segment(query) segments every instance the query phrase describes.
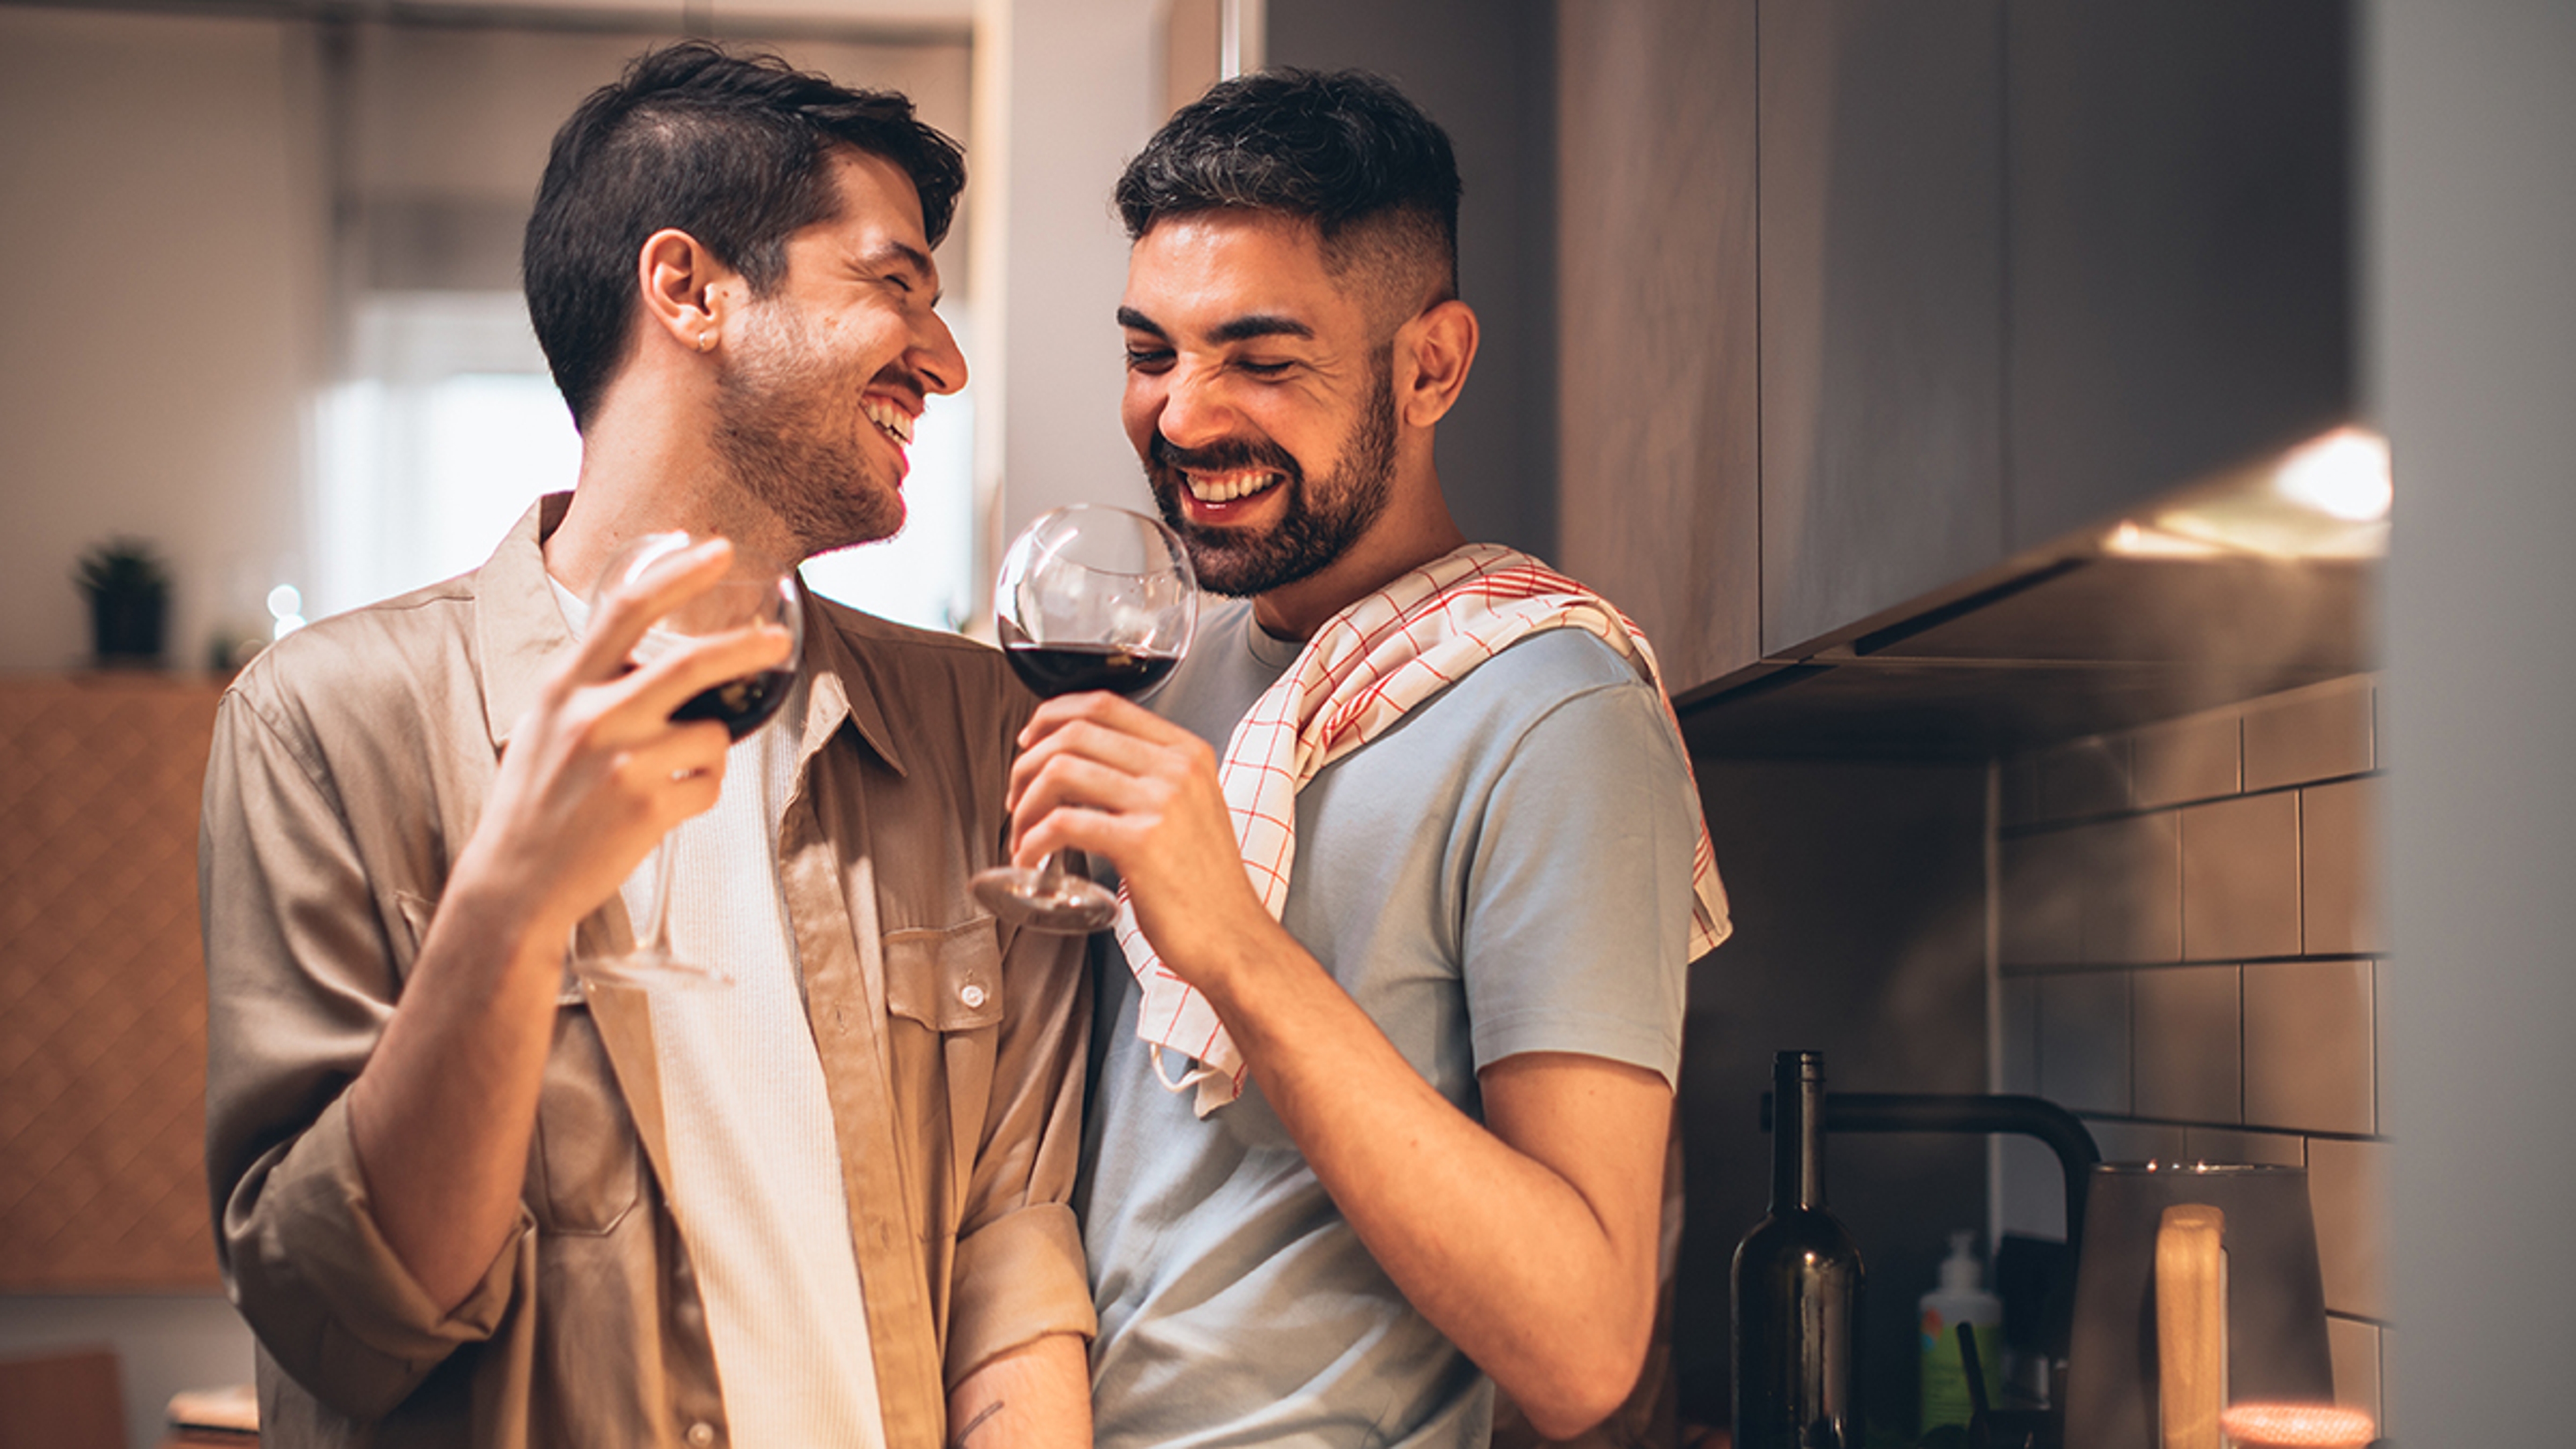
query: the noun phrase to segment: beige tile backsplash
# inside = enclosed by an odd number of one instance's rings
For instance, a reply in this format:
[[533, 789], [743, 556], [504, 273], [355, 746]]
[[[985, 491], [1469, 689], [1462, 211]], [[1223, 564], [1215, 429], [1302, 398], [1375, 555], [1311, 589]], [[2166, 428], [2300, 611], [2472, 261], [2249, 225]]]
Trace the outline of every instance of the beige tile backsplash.
[[2235, 795], [2241, 789], [2241, 720], [2235, 712], [2203, 715], [2138, 730], [2132, 740], [2132, 787], [2134, 804], [2143, 810]]
[[2039, 1075], [2042, 1095], [2076, 1111], [2127, 1115], [2130, 1110], [2130, 1049], [2129, 972], [2082, 972], [2046, 977], [2039, 981]]
[[2364, 1136], [2376, 1131], [2373, 972], [2370, 960], [2351, 960], [2257, 963], [2243, 969], [2244, 1120], [2250, 1125]]
[[2240, 1022], [2240, 968], [2229, 966], [2189, 966], [2135, 973], [2132, 988], [2134, 1110], [2139, 1116], [2199, 1123], [2234, 1123], [2242, 1112], [2243, 1033]]
[[2354, 676], [2273, 696], [2243, 707], [2243, 786], [2248, 791], [2264, 790], [2369, 771], [2374, 765], [2372, 680], [2366, 676]]
[[2301, 820], [2301, 859], [2303, 942], [2306, 955], [2377, 953], [2385, 949], [2371, 873], [2380, 854], [2376, 823], [2382, 816], [2383, 779], [2373, 776], [2340, 780], [2299, 789]]
[[2089, 964], [2168, 963], [2183, 959], [2180, 821], [2170, 812], [2125, 817], [2081, 829], [2086, 846], [2075, 855], [2083, 865], [2080, 923], [2083, 958]]
[[2298, 955], [2301, 943], [2297, 792], [2285, 791], [2205, 803], [2181, 809], [2183, 920], [2183, 954], [2186, 959], [2209, 960]]
[[2332, 1312], [2373, 1319], [2385, 1318], [2385, 1227], [2384, 1194], [2386, 1142], [2313, 1137], [2309, 1143], [2308, 1160], [2327, 1307]]
[[2001, 958], [2007, 965], [2032, 966], [2069, 963], [2081, 960], [2083, 893], [2086, 882], [2069, 831], [2002, 843], [2003, 917], [2000, 945]]
[[2330, 1316], [2328, 1321], [2330, 1350], [2338, 1404], [2361, 1409], [2384, 1421], [2380, 1390], [2381, 1333], [2370, 1325]]
[[[2159, 1158], [2307, 1165], [2316, 1209], [2339, 1399], [2377, 1411], [2385, 1324], [2385, 1140], [2379, 1137], [2377, 975], [2387, 967], [2377, 874], [2386, 758], [2374, 724], [2381, 708], [2374, 676], [2353, 676], [2116, 735], [2058, 746], [2004, 762], [1999, 940], [2002, 1039], [1997, 1045], [2004, 1088], [2047, 1096], [2085, 1116], [2108, 1160]], [[2007, 1147], [2002, 1158], [2007, 1229], [2062, 1235], [2052, 1158]]]
[[2297, 1135], [2198, 1126], [2186, 1127], [2185, 1160], [2218, 1163], [2237, 1163], [2305, 1166], [2306, 1139]]

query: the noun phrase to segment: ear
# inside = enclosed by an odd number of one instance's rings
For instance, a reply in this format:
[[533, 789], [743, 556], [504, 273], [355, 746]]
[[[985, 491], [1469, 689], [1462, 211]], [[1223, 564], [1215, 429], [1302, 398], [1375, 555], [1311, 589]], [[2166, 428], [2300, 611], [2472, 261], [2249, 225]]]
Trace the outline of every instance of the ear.
[[1476, 315], [1464, 302], [1453, 299], [1433, 305], [1399, 328], [1395, 340], [1399, 418], [1409, 427], [1428, 428], [1436, 424], [1455, 403], [1469, 374], [1480, 336]]
[[683, 230], [665, 228], [647, 237], [638, 255], [638, 280], [647, 325], [686, 351], [709, 352], [722, 340], [722, 327], [740, 289], [739, 275], [716, 259], [711, 250]]

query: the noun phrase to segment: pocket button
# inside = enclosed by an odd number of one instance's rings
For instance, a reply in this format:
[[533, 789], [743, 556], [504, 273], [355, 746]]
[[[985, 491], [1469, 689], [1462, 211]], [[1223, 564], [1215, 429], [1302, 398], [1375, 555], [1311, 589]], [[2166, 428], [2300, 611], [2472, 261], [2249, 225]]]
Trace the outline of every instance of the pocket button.
[[988, 997], [984, 988], [978, 984], [968, 983], [962, 987], [959, 994], [961, 1002], [970, 1010], [980, 1008]]

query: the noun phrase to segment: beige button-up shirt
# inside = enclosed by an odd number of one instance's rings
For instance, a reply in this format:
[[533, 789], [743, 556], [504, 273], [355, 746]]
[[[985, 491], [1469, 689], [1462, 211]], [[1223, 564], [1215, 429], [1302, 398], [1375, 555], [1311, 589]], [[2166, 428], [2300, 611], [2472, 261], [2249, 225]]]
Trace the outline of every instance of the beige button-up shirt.
[[[383, 1242], [350, 1143], [344, 1099], [398, 1000], [453, 860], [479, 818], [508, 729], [532, 705], [542, 672], [572, 641], [544, 579], [539, 540], [561, 517], [565, 494], [534, 507], [479, 572], [300, 630], [243, 671], [219, 713], [202, 817], [201, 894], [210, 982], [209, 1165], [225, 1279], [259, 1339], [264, 1443], [278, 1445], [701, 1446], [730, 1442], [699, 1297], [660, 1184], [669, 1171], [649, 1017], [639, 992], [564, 983], [517, 1233], [464, 1304], [442, 1313]], [[798, 782], [778, 842], [783, 883], [830, 1104], [890, 1446], [935, 1449], [943, 1442], [946, 1390], [991, 1357], [1052, 1332], [1092, 1333], [1093, 1317], [1070, 1195], [1078, 1148], [1086, 993], [1078, 940], [1000, 928], [969, 896], [968, 876], [1000, 858], [1012, 741], [1030, 706], [992, 650], [808, 599], [805, 658], [813, 683], [800, 731]], [[614, 895], [580, 929], [583, 949], [626, 945], [632, 927]]]

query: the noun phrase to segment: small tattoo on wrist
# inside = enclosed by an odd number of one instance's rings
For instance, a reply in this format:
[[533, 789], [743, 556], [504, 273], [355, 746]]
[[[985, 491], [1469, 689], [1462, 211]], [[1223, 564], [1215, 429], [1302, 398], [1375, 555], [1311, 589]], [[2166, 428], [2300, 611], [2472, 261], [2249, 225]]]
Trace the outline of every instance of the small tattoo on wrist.
[[990, 1420], [1005, 1407], [1006, 1401], [996, 1400], [978, 1412], [952, 1434], [948, 1442], [948, 1449], [962, 1449], [969, 1437], [980, 1427]]

